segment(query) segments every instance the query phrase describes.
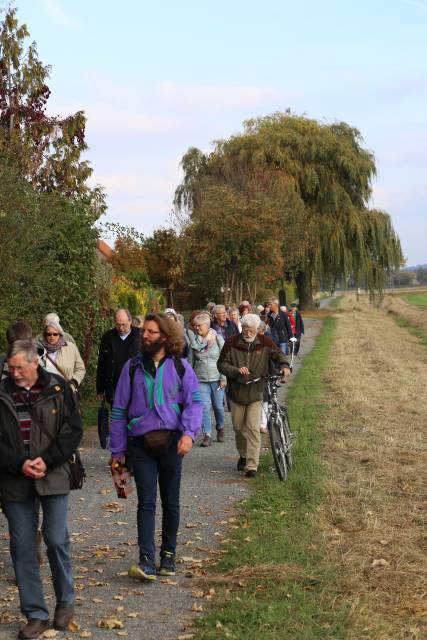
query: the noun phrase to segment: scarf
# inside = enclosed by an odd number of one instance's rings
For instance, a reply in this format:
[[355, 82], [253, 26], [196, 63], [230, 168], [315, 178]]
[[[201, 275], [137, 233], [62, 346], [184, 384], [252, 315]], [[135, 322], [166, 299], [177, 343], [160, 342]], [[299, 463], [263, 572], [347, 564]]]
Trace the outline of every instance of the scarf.
[[58, 351], [64, 346], [66, 346], [65, 338], [61, 335], [59, 338], [58, 342], [54, 344], [49, 344], [43, 337], [42, 344], [48, 353], [54, 353]]
[[199, 351], [207, 350], [211, 348], [215, 344], [217, 340], [217, 335], [216, 331], [210, 328], [208, 334], [204, 338], [199, 335], [195, 335], [193, 349], [195, 345]]

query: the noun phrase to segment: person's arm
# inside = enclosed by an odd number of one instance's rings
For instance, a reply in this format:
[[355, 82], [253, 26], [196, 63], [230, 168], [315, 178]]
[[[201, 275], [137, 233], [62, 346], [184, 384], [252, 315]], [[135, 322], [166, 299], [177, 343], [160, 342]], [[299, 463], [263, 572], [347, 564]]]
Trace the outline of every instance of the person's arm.
[[52, 469], [62, 465], [70, 458], [77, 448], [81, 440], [83, 433], [83, 425], [81, 416], [76, 399], [67, 381], [62, 380], [63, 390], [63, 398], [66, 409], [62, 423], [53, 439], [51, 444], [40, 456], [46, 465], [47, 469]]
[[131, 360], [128, 360], [123, 367], [119, 377], [114, 396], [114, 402], [112, 407], [110, 425], [110, 435], [109, 448], [111, 452], [112, 459], [122, 458], [125, 455], [127, 444], [128, 407], [131, 399], [131, 387], [130, 372], [129, 372]]
[[71, 383], [74, 381], [77, 383], [77, 388], [81, 384], [86, 372], [85, 366], [78, 349], [74, 344], [74, 368]]
[[222, 374], [231, 379], [236, 379], [240, 375], [240, 371], [238, 367], [232, 364], [231, 359], [231, 347], [228, 340], [227, 340], [221, 350], [217, 364], [218, 371]]
[[202, 420], [203, 406], [197, 378], [192, 368], [183, 360], [185, 371], [182, 381], [182, 407], [181, 422], [184, 436], [189, 436], [193, 441], [201, 427]]

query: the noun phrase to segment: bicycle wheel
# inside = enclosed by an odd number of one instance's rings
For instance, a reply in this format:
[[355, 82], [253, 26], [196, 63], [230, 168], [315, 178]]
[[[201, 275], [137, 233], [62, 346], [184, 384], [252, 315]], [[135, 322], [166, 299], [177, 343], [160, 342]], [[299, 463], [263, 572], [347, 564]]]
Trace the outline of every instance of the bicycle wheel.
[[286, 480], [288, 473], [288, 469], [285, 454], [285, 450], [283, 438], [283, 424], [280, 414], [270, 415], [267, 425], [269, 434], [272, 453], [279, 479], [282, 481]]
[[282, 416], [283, 434], [284, 439], [285, 443], [285, 456], [287, 468], [290, 470], [293, 465], [293, 457], [292, 453], [293, 441], [293, 437], [294, 435], [291, 430], [288, 412], [286, 407], [282, 406], [281, 409]]

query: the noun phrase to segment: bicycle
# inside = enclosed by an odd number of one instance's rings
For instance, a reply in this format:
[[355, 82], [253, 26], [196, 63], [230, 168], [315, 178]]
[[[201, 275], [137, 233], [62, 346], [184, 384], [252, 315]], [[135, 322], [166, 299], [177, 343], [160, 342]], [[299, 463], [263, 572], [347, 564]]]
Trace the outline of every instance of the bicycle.
[[269, 408], [267, 425], [272, 453], [278, 476], [281, 481], [285, 481], [293, 465], [293, 456], [292, 454], [293, 442], [297, 434], [291, 431], [289, 417], [286, 406], [280, 404], [278, 398], [277, 385], [278, 381], [283, 379], [280, 375], [267, 375], [267, 376], [249, 381], [246, 384], [256, 383], [262, 379], [266, 382]]
[[292, 468], [293, 464], [293, 457], [292, 452], [293, 444], [296, 434], [292, 432], [287, 409], [285, 405], [281, 405], [278, 400], [277, 383], [281, 376], [274, 375], [270, 375], [265, 378], [267, 388], [267, 392], [270, 409], [267, 424], [273, 458], [279, 479], [283, 481], [287, 479], [288, 473]]

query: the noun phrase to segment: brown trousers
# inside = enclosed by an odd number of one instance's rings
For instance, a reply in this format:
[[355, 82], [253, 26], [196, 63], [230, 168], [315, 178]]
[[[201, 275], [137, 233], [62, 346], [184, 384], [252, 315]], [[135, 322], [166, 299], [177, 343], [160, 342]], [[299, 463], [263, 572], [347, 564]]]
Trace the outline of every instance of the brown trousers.
[[261, 441], [260, 426], [262, 402], [256, 401], [248, 405], [238, 404], [231, 400], [231, 412], [232, 422], [235, 433], [236, 447], [241, 457], [246, 458], [246, 464], [245, 471], [258, 469]]

